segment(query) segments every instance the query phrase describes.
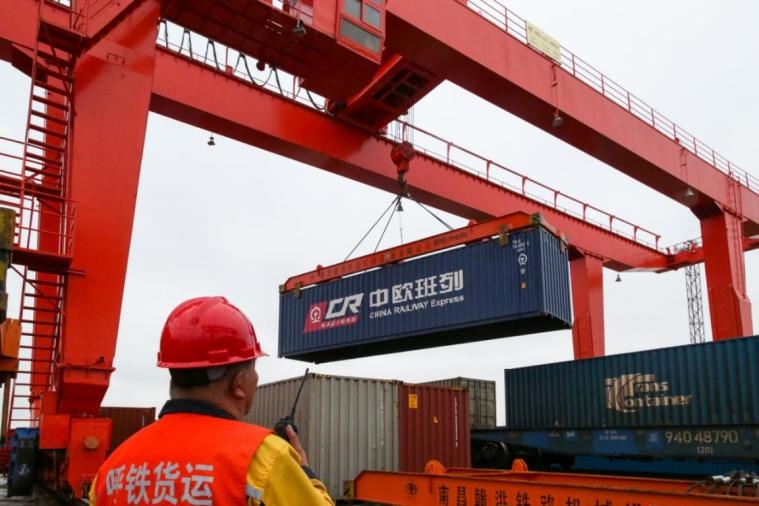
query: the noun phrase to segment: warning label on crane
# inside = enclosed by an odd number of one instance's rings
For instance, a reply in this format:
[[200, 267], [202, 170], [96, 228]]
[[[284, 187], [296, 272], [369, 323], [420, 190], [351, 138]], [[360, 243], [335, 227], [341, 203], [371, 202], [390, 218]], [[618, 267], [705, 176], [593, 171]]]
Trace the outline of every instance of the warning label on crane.
[[558, 63], [561, 63], [561, 54], [560, 43], [545, 32], [529, 22], [526, 22], [527, 36], [527, 40], [528, 44], [541, 52]]

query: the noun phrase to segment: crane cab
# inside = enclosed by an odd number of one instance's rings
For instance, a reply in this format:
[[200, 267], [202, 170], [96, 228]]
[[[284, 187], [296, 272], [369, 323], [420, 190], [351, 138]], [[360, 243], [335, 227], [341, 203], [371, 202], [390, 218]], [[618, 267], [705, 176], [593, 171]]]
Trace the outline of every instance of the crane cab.
[[380, 66], [385, 40], [385, 0], [186, 0], [167, 3], [162, 14], [166, 19], [217, 42], [256, 58], [261, 62], [300, 77], [304, 87], [332, 100], [345, 100], [365, 87]]

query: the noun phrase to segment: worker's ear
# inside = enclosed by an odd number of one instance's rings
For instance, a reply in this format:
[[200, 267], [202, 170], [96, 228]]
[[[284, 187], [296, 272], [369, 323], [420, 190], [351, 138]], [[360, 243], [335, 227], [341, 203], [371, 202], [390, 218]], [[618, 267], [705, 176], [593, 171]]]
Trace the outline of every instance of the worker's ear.
[[229, 385], [229, 392], [234, 398], [241, 399], [245, 399], [247, 394], [246, 393], [246, 387], [245, 370], [239, 370], [233, 374], [233, 375]]

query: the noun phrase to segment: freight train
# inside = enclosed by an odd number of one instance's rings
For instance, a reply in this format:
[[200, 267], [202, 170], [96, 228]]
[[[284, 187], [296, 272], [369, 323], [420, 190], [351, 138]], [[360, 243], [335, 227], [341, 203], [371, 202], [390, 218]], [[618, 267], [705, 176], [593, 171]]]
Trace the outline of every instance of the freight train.
[[473, 466], [478, 467], [507, 467], [516, 458], [525, 459], [532, 468], [674, 475], [682, 476], [725, 473], [735, 469], [759, 472], [759, 336], [675, 347], [507, 370], [505, 376], [506, 427], [472, 430]]

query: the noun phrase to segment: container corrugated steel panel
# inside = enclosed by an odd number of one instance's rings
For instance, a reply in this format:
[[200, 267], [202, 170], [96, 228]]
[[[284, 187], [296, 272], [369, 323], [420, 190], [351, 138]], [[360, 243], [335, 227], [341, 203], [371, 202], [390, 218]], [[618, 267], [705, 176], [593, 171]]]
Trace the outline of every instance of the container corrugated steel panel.
[[567, 251], [559, 239], [541, 226], [511, 232], [505, 247], [496, 240], [482, 241], [300, 290], [280, 295], [279, 356], [318, 362], [329, 361], [567, 328], [571, 322], [571, 311]]
[[432, 459], [440, 461], [447, 467], [469, 467], [471, 463], [471, 446], [468, 409], [468, 395], [466, 390], [424, 385], [401, 384], [400, 388], [399, 405], [400, 419], [399, 433], [400, 441], [400, 471], [409, 472], [423, 472], [427, 462]]
[[[399, 466], [398, 431], [398, 382], [369, 379], [329, 376], [310, 374], [302, 392], [295, 415], [295, 421], [300, 430], [300, 436], [311, 466], [318, 474], [333, 497], [342, 497], [344, 481], [352, 480], [363, 470], [397, 471]], [[290, 412], [301, 378], [295, 378], [258, 387], [253, 407], [245, 421], [272, 428], [278, 420]]]
[[459, 377], [422, 383], [424, 385], [429, 385], [442, 386], [452, 388], [463, 388], [468, 391], [470, 424], [471, 429], [491, 429], [496, 427], [496, 387], [494, 381]]
[[156, 411], [155, 407], [148, 408], [124, 407], [104, 407], [100, 407], [100, 412], [99, 416], [102, 418], [110, 418], [112, 422], [111, 440], [109, 452], [111, 452], [135, 433], [156, 420]]
[[574, 428], [759, 425], [759, 336], [631, 353], [577, 361], [551, 364], [505, 371], [506, 409], [507, 426], [512, 429]]

